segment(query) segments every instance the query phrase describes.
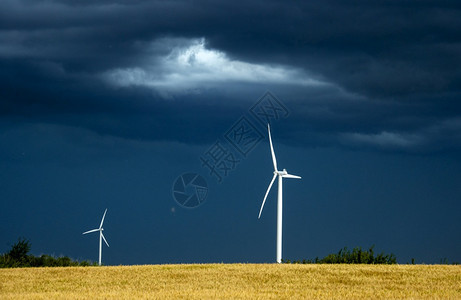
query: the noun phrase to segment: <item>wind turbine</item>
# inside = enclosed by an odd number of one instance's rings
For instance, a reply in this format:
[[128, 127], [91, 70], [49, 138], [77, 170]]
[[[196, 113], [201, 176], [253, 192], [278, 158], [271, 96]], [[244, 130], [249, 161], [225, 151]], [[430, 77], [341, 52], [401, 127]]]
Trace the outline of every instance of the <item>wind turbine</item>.
[[104, 241], [109, 248], [109, 245], [105, 238], [103, 234], [103, 230], [105, 230], [102, 228], [104, 220], [107, 211], [107, 207], [103, 215], [99, 228], [87, 231], [81, 234], [84, 234], [82, 235], [94, 232], [99, 231], [100, 235], [99, 242], [99, 264], [101, 267], [102, 251], [102, 240], [104, 240]]
[[281, 264], [282, 254], [282, 223], [283, 201], [283, 178], [290, 178], [301, 179], [301, 177], [299, 176], [288, 174], [286, 170], [280, 171], [277, 168], [277, 163], [271, 137], [270, 127], [268, 123], [268, 132], [272, 158], [274, 169], [274, 175], [270, 183], [261, 206], [258, 218], [259, 220], [265, 203], [269, 192], [276, 178], [278, 177], [278, 181], [277, 214], [277, 227], [276, 262]]

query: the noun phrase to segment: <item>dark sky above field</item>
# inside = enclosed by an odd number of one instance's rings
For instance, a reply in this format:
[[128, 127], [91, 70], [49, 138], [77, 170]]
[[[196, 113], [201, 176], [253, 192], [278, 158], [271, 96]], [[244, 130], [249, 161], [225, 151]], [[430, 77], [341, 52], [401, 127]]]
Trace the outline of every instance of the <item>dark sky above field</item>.
[[[104, 231], [111, 248], [103, 248], [104, 264], [190, 263], [195, 262], [271, 262], [275, 260], [276, 215], [276, 186], [269, 195], [261, 220], [257, 218], [262, 199], [273, 174], [265, 123], [270, 120], [278, 166], [303, 177], [302, 181], [284, 180], [284, 259], [320, 258], [341, 248], [376, 245], [375, 251], [393, 252], [402, 264], [410, 261], [436, 263], [443, 259], [461, 262], [461, 70], [461, 4], [457, 1], [245, 1], [159, 1], [127, 0], [114, 1], [60, 0], [53, 1], [1, 0], [0, 13], [0, 252], [4, 252], [20, 237], [30, 238], [33, 254], [53, 254], [97, 261], [98, 234], [82, 236], [82, 232], [98, 227], [104, 208], [108, 208]], [[199, 207], [185, 208], [175, 201], [173, 183], [183, 173], [201, 174], [208, 188], [205, 200]], [[204, 190], [188, 186], [183, 193], [203, 195]]]

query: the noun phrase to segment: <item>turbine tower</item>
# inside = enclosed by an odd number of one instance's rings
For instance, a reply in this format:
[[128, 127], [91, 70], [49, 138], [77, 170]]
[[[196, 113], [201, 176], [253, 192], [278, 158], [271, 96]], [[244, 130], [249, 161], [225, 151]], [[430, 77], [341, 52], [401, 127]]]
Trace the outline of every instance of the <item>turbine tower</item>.
[[87, 231], [81, 234], [84, 234], [82, 235], [94, 232], [99, 231], [100, 236], [99, 241], [99, 266], [101, 266], [102, 254], [102, 240], [104, 240], [104, 241], [109, 248], [109, 245], [105, 238], [103, 234], [103, 230], [105, 230], [102, 228], [104, 220], [107, 211], [107, 207], [103, 215], [99, 228]]
[[288, 174], [286, 170], [280, 171], [277, 168], [277, 163], [271, 137], [270, 127], [268, 123], [268, 132], [272, 158], [274, 169], [274, 175], [270, 183], [261, 206], [258, 218], [259, 220], [265, 203], [269, 192], [276, 178], [278, 177], [278, 186], [277, 209], [277, 228], [276, 261], [277, 263], [281, 263], [282, 257], [282, 226], [283, 204], [283, 178], [290, 178], [301, 179], [301, 177], [299, 176]]

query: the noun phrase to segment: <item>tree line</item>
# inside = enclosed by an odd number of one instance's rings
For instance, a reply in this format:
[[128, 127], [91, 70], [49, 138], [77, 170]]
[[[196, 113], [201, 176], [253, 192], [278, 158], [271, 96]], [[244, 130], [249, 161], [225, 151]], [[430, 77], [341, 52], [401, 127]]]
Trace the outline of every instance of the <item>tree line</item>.
[[78, 266], [95, 266], [98, 264], [95, 262], [91, 262], [86, 260], [82, 261], [76, 261], [66, 256], [56, 257], [44, 254], [39, 256], [30, 255], [31, 245], [30, 241], [20, 237], [16, 243], [12, 245], [11, 249], [7, 252], [0, 255], [0, 268], [8, 268], [31, 267], [55, 267]]
[[[7, 253], [0, 254], [0, 268], [36, 267], [54, 267], [77, 266], [96, 266], [99, 264], [87, 260], [79, 261], [73, 260], [66, 256], [56, 257], [44, 254], [39, 256], [30, 255], [31, 245], [30, 241], [20, 237]], [[382, 252], [377, 254], [374, 253], [374, 244], [368, 250], [364, 250], [360, 247], [356, 247], [350, 250], [346, 247], [340, 249], [337, 253], [333, 253], [321, 258], [297, 260], [286, 260], [282, 259], [282, 263], [295, 264], [397, 264], [396, 256], [392, 253], [386, 254]], [[440, 261], [441, 264], [450, 264], [446, 258]], [[410, 264], [415, 264], [414, 258]], [[460, 264], [456, 262], [452, 264]]]

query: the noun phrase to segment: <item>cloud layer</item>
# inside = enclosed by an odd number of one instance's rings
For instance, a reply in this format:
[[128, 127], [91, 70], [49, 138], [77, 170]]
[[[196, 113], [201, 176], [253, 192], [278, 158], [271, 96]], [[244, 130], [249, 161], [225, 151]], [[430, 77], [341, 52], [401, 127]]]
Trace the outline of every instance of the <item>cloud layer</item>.
[[[223, 125], [232, 121], [234, 117], [215, 117], [220, 110], [235, 112], [246, 108], [268, 89], [281, 97], [292, 110], [291, 125], [309, 140], [306, 144], [366, 145], [381, 149], [427, 151], [458, 148], [459, 127], [443, 125], [458, 121], [461, 111], [459, 102], [461, 77], [455, 66], [461, 63], [459, 34], [461, 6], [455, 1], [410, 3], [405, 1], [354, 1], [346, 4], [340, 1], [307, 2], [287, 4], [280, 1], [252, 1], [237, 4], [223, 1], [204, 1], [194, 4], [189, 2], [135, 1], [17, 1], [8, 0], [0, 2], [0, 109], [3, 116], [85, 127], [100, 132], [136, 138], [187, 140], [186, 136], [176, 132], [180, 127], [175, 120], [177, 115], [203, 133], [207, 125], [195, 117], [198, 111], [206, 120], [213, 119]], [[142, 132], [143, 126], [165, 126], [166, 120], [172, 120], [164, 135], [147, 135]], [[131, 125], [121, 129], [114, 127], [119, 118], [126, 118]], [[208, 132], [210, 140], [217, 132]]]

